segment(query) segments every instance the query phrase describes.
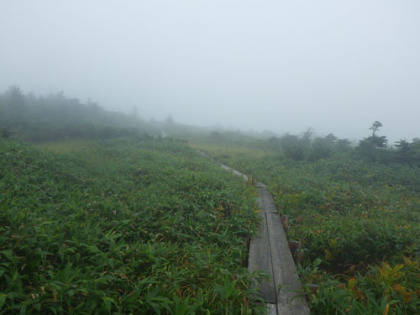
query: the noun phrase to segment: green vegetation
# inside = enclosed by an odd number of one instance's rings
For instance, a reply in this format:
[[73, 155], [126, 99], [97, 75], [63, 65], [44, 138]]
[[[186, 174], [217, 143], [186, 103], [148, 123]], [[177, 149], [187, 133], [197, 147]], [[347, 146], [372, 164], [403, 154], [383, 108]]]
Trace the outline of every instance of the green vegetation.
[[[249, 275], [246, 268], [248, 240], [259, 228], [254, 189], [199, 155], [184, 141], [161, 137], [167, 134], [181, 136], [223, 162], [269, 185], [280, 213], [289, 216], [288, 238], [302, 243], [303, 260], [298, 268], [303, 284], [303, 290], [313, 314], [411, 314], [420, 313], [420, 191], [420, 139], [401, 140], [393, 147], [388, 147], [386, 137], [378, 135], [381, 123], [377, 121], [371, 126], [372, 134], [353, 146], [347, 139], [337, 139], [333, 134], [318, 138], [309, 130], [301, 136], [289, 135], [259, 139], [236, 132], [213, 132], [177, 125], [170, 116], [165, 123], [147, 123], [135, 117], [107, 112], [92, 103], [85, 105], [76, 100], [65, 99], [62, 94], [45, 97], [26, 96], [15, 86], [0, 96], [0, 314], [194, 314], [244, 314], [263, 313], [264, 308], [251, 287], [263, 274]], [[25, 145], [21, 140], [37, 143]]]
[[[245, 136], [242, 141], [231, 138], [229, 134], [220, 134], [217, 139], [203, 140], [198, 146], [220, 160], [240, 170], [269, 185], [280, 213], [289, 217], [288, 239], [302, 242], [303, 261], [298, 267], [306, 296], [313, 314], [412, 314], [420, 312], [420, 254], [418, 241], [420, 237], [420, 164], [417, 138], [411, 143], [403, 141], [394, 149], [384, 147], [386, 138], [377, 136], [379, 125], [375, 123], [372, 136], [363, 140], [354, 148], [348, 140], [336, 138], [332, 135], [315, 138], [308, 131], [301, 137], [291, 135], [267, 140], [252, 140]], [[366, 150], [365, 143], [373, 144]], [[411, 153], [403, 152], [408, 146]]]
[[45, 143], [37, 147], [12, 141], [0, 140], [0, 313], [41, 314], [186, 314], [257, 313], [262, 310], [250, 287], [251, 282], [260, 275], [249, 276], [247, 269], [247, 241], [258, 228], [253, 189], [197, 154], [183, 142], [167, 139], [147, 139], [131, 137], [102, 141], [88, 141]]
[[107, 111], [103, 109], [96, 103], [90, 101], [86, 104], [81, 103], [78, 99], [68, 99], [61, 93], [38, 97], [30, 93], [26, 95], [16, 86], [12, 86], [0, 96], [0, 133], [1, 137], [35, 142], [67, 140], [72, 139], [97, 139], [101, 140], [141, 133], [150, 133], [154, 131], [151, 126], [134, 115], [130, 115]]

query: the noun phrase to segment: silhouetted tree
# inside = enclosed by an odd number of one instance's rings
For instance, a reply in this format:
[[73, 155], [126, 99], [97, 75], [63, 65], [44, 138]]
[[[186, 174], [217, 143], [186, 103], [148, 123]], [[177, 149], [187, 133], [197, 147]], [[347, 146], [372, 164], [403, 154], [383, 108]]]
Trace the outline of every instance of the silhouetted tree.
[[290, 158], [294, 160], [299, 161], [304, 160], [307, 154], [308, 149], [309, 151], [309, 147], [307, 144], [307, 138], [301, 140], [298, 136], [287, 134], [280, 139], [281, 146], [286, 157]]
[[351, 148], [351, 142], [347, 139], [338, 139], [335, 145], [335, 151], [340, 152], [349, 151]]
[[412, 165], [419, 165], [420, 167], [420, 139], [416, 138], [414, 138], [412, 143], [408, 142], [407, 140], [403, 139], [397, 142], [396, 143], [396, 147], [397, 149], [395, 155], [395, 160], [400, 163], [406, 163]]
[[309, 159], [312, 160], [318, 160], [322, 158], [326, 158], [330, 156], [336, 143], [337, 137], [330, 133], [325, 137], [318, 137], [313, 140], [310, 153], [309, 154]]
[[375, 121], [369, 129], [372, 130], [372, 137], [375, 137], [376, 131], [378, 131], [380, 127], [382, 127], [383, 126], [381, 122], [377, 121]]
[[359, 144], [357, 148], [361, 156], [368, 158], [374, 161], [384, 161], [388, 159], [388, 155], [384, 151], [387, 145], [387, 141], [386, 136], [377, 136], [376, 133], [382, 125], [379, 121], [375, 121], [369, 129], [372, 130], [372, 135], [359, 141]]
[[3, 94], [3, 100], [2, 104], [4, 108], [3, 107], [3, 112], [5, 116], [4, 119], [17, 120], [22, 119], [25, 114], [25, 97], [24, 95], [18, 86], [12, 86]]

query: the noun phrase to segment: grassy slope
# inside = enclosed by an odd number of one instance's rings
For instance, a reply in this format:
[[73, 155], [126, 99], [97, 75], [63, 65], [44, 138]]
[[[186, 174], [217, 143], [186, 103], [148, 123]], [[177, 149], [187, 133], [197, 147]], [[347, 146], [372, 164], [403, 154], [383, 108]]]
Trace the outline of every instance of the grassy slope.
[[251, 280], [246, 268], [247, 250], [246, 241], [258, 227], [252, 189], [244, 186], [240, 179], [234, 178], [197, 154], [183, 143], [169, 140], [154, 140], [117, 139], [103, 142], [73, 142], [43, 145], [37, 148], [30, 145], [0, 141], [0, 313], [75, 313], [79, 314], [130, 313], [139, 314], [152, 313], [185, 314], [194, 312], [201, 313], [249, 313], [262, 311], [249, 288]]
[[[257, 141], [245, 144], [219, 141], [200, 143], [199, 147], [232, 166], [268, 184], [273, 193], [280, 212], [290, 216], [291, 225], [287, 237], [303, 242], [304, 260], [299, 269], [306, 288], [312, 312], [316, 314], [342, 313], [363, 314], [375, 314], [384, 313], [387, 308], [390, 313], [401, 314], [412, 314], [419, 311], [420, 299], [420, 274], [418, 244], [420, 237], [420, 200], [418, 196], [420, 184], [420, 169], [396, 165], [388, 166], [352, 159], [351, 155], [341, 154], [329, 159], [322, 159], [316, 162], [295, 162], [285, 158], [280, 151], [270, 149], [261, 142]], [[312, 292], [313, 284], [318, 285], [320, 289]]]

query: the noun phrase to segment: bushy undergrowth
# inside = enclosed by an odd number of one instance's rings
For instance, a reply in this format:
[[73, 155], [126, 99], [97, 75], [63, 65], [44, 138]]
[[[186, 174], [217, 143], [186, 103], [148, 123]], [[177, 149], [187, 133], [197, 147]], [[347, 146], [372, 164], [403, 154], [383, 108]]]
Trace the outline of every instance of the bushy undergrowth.
[[290, 157], [281, 150], [273, 148], [272, 141], [256, 140], [254, 144], [229, 144], [202, 141], [200, 147], [215, 157], [269, 185], [280, 213], [289, 217], [288, 239], [302, 242], [304, 258], [298, 268], [312, 313], [317, 314], [411, 314], [420, 313], [420, 267], [419, 263], [420, 215], [420, 168], [412, 165], [394, 163], [388, 164], [376, 163], [361, 157], [355, 149], [348, 148], [344, 151], [332, 152], [325, 158], [313, 160], [297, 160]]
[[249, 285], [261, 275], [249, 275], [246, 268], [248, 239], [259, 227], [254, 207], [255, 202], [252, 189], [203, 158], [180, 142], [165, 139], [155, 140], [116, 139], [111, 141], [46, 144], [38, 148], [20, 143], [0, 141], [0, 314], [43, 314], [188, 314], [255, 313], [262, 312], [261, 306]]

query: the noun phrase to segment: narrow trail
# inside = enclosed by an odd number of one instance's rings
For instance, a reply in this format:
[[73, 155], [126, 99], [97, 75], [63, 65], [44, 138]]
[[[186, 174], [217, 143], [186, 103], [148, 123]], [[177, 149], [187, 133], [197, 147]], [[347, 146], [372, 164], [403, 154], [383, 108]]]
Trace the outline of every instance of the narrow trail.
[[[259, 213], [262, 218], [261, 222], [260, 233], [251, 240], [250, 244], [248, 264], [248, 269], [250, 273], [263, 270], [270, 278], [261, 282], [259, 289], [261, 295], [267, 303], [268, 310], [268, 314], [287, 315], [292, 315], [311, 314], [305, 300], [299, 294], [301, 286], [297, 273], [295, 264], [289, 246], [286, 235], [277, 210], [274, 204], [273, 196], [268, 191], [266, 185], [259, 182], [256, 186], [258, 189], [258, 199]], [[199, 151], [200, 154], [212, 160], [213, 162], [221, 164], [222, 168], [242, 178], [247, 181], [248, 177], [244, 174], [230, 167], [219, 162], [204, 152]]]

